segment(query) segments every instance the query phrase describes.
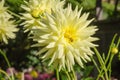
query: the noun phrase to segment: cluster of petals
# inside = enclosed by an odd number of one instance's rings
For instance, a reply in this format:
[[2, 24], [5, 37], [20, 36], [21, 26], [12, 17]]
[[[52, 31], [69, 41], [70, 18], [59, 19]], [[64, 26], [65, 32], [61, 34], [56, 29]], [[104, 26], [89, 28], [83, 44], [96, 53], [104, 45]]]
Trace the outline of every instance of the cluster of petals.
[[14, 25], [14, 21], [9, 19], [12, 19], [12, 17], [7, 11], [7, 7], [4, 6], [5, 1], [3, 0], [1, 1], [0, 2], [0, 41], [2, 41], [7, 44], [8, 42], [9, 37], [10, 39], [14, 39], [16, 36], [14, 32], [17, 32], [18, 30], [16, 27], [16, 25]]
[[54, 0], [29, 0], [29, 2], [25, 1], [25, 4], [27, 5], [23, 5], [21, 6], [25, 11], [25, 13], [21, 13], [22, 16], [21, 19], [24, 20], [24, 21], [25, 22], [20, 25], [24, 25], [25, 31], [26, 32], [31, 31], [31, 29], [36, 28], [40, 26], [40, 21], [42, 16], [43, 17], [44, 16], [45, 18], [44, 13], [51, 13], [51, 11], [55, 8], [63, 8], [63, 6], [65, 2], [66, 1]]
[[98, 29], [96, 26], [92, 26], [88, 25], [94, 20], [92, 19], [88, 20], [89, 13], [81, 13], [82, 9], [79, 10], [77, 6], [74, 10], [73, 10], [71, 5], [69, 4], [65, 9], [61, 8], [56, 8], [49, 13], [44, 13], [45, 17], [41, 17], [41, 21], [39, 23], [39, 28], [35, 29], [37, 28], [32, 29], [33, 35], [32, 39], [37, 42], [35, 45], [32, 46], [40, 47], [40, 49], [37, 54], [38, 55], [40, 55], [43, 60], [43, 61], [48, 60], [49, 60], [49, 64], [47, 65], [53, 65], [54, 67], [59, 69], [59, 72], [62, 68], [63, 69], [70, 71], [73, 70], [73, 66], [77, 63], [78, 64], [82, 67], [84, 66], [83, 62], [87, 62], [91, 60], [90, 56], [91, 57], [94, 53], [91, 49], [92, 48], [98, 45], [93, 44], [93, 41], [95, 41], [99, 39], [93, 36]]

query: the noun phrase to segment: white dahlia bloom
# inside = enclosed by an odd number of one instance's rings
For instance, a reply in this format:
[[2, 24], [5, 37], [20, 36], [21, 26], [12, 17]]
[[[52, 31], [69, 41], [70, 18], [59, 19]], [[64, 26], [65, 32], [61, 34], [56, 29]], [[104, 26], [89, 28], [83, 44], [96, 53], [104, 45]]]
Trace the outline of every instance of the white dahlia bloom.
[[64, 69], [68, 69], [66, 70], [70, 71], [72, 70], [75, 63], [78, 63], [82, 68], [83, 66], [83, 62], [87, 62], [91, 60], [90, 57], [95, 53], [90, 49], [92, 48], [96, 46], [96, 45], [91, 42], [95, 41], [99, 39], [95, 37], [92, 37], [95, 33], [98, 30], [96, 26], [89, 26], [89, 25], [93, 20], [94, 19], [88, 20], [87, 19], [89, 14], [87, 13], [83, 13], [85, 14], [81, 15], [81, 10], [78, 10], [77, 6], [74, 11], [73, 9], [72, 11], [71, 6], [70, 4], [66, 9], [61, 9], [53, 10], [51, 14], [46, 14], [46, 18], [42, 18], [41, 20], [42, 20], [40, 24], [41, 27], [38, 29], [34, 29], [33, 32], [33, 37], [32, 37], [34, 41], [38, 41], [37, 42], [34, 46], [41, 47], [41, 46], [43, 47], [37, 54], [37, 55], [41, 55], [43, 60], [50, 60], [49, 65], [53, 64], [54, 67], [59, 68], [59, 70]]
[[22, 24], [25, 26], [25, 32], [31, 30], [33, 28], [39, 27], [40, 19], [41, 16], [44, 17], [44, 13], [47, 12], [47, 13], [51, 13], [51, 9], [52, 10], [55, 8], [63, 8], [63, 6], [65, 2], [66, 1], [54, 0], [29, 0], [29, 2], [24, 2], [27, 4], [25, 5], [20, 6], [25, 10], [26, 10], [26, 12], [21, 14], [24, 16], [20, 19], [22, 19], [26, 21]]
[[13, 17], [8, 13], [7, 12], [7, 8], [5, 7], [4, 6], [5, 1], [4, 0], [0, 1], [0, 41], [2, 41], [7, 44], [8, 42], [7, 38], [8, 40], [10, 38], [11, 39], [15, 38], [15, 36], [14, 32], [17, 32], [19, 30], [15, 27], [17, 26], [13, 24], [15, 22], [11, 20], [9, 20]]
[[7, 11], [7, 7], [4, 6], [5, 1], [3, 0], [1, 1], [0, 2], [0, 18], [7, 18], [8, 19], [12, 17]]
[[7, 39], [10, 39], [8, 38], [13, 39], [16, 37], [16, 36], [14, 32], [17, 32], [19, 30], [15, 27], [17, 26], [13, 24], [14, 22], [15, 21], [11, 21], [7, 19], [1, 18], [0, 19], [0, 41], [2, 41], [6, 43], [7, 45], [8, 41]]

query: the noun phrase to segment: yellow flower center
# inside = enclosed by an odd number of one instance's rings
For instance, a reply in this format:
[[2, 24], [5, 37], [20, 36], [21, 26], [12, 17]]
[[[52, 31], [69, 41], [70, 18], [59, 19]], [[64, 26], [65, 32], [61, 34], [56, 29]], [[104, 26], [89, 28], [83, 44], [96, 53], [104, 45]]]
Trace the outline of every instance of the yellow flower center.
[[0, 14], [4, 13], [6, 9], [2, 7], [1, 9], [0, 7]]
[[0, 29], [0, 34], [4, 34], [5, 32], [5, 30], [1, 28]]
[[44, 11], [44, 10], [37, 8], [36, 8], [32, 10], [31, 15], [36, 18], [40, 17], [40, 15], [42, 15]]
[[65, 29], [64, 30], [64, 37], [68, 43], [72, 43], [77, 40], [77, 33], [75, 28], [69, 27]]

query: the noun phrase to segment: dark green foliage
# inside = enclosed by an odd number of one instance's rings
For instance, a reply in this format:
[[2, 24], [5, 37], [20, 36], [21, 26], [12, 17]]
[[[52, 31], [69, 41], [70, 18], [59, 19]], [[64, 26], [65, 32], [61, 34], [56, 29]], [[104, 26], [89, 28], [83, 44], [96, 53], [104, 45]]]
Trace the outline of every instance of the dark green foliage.
[[24, 0], [6, 0], [6, 4], [9, 5], [9, 9], [14, 12], [17, 13], [21, 12], [22, 10], [20, 6], [22, 5], [20, 4], [24, 4]]

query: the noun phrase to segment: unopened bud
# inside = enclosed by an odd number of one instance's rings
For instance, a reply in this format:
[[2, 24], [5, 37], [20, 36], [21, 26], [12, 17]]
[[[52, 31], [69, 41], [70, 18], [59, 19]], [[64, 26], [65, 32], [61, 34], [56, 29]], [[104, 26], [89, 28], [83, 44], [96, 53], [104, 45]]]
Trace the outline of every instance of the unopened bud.
[[113, 47], [111, 51], [111, 53], [116, 54], [118, 53], [118, 49], [115, 47]]

